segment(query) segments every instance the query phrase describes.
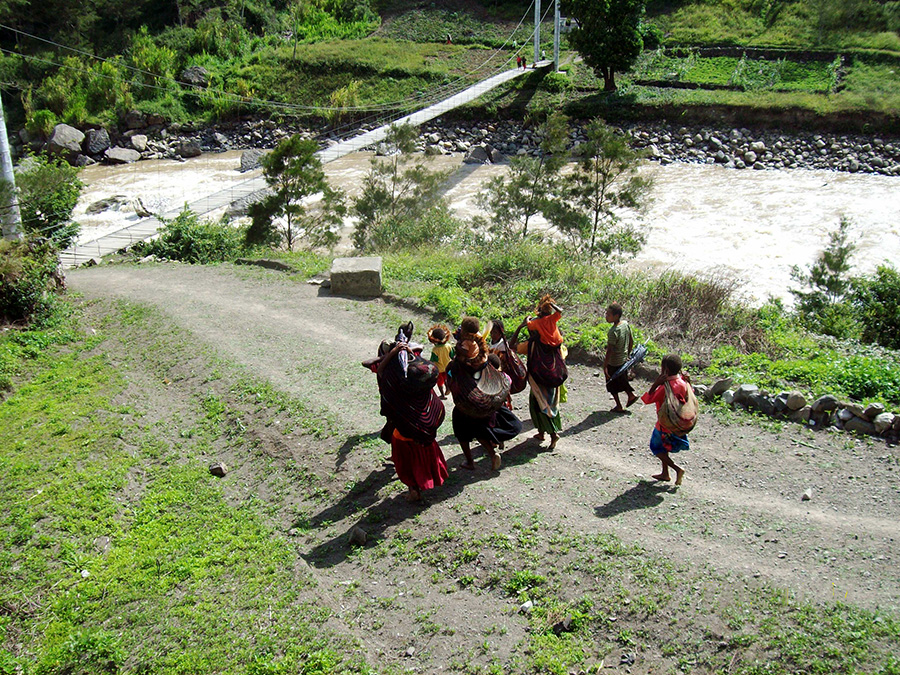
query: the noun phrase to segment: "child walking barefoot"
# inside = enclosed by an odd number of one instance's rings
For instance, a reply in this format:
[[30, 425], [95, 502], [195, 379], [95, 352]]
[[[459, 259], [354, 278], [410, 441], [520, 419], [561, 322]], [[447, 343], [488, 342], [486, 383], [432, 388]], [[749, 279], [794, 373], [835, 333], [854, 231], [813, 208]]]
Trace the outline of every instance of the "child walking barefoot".
[[[670, 468], [675, 474], [675, 485], [681, 485], [686, 471], [674, 462], [671, 455], [690, 448], [687, 432], [692, 428], [696, 417], [696, 400], [693, 396], [689, 376], [682, 372], [682, 361], [678, 355], [670, 354], [662, 359], [661, 372], [647, 392], [640, 399], [645, 404], [655, 403], [657, 408], [657, 421], [650, 440], [650, 450], [661, 461], [662, 469], [660, 473], [652, 476], [657, 481], [668, 481], [672, 479]], [[668, 390], [672, 392], [685, 416], [681, 419], [676, 412], [672, 420], [673, 414], [666, 402]], [[693, 411], [684, 409], [690, 406], [693, 400]]]

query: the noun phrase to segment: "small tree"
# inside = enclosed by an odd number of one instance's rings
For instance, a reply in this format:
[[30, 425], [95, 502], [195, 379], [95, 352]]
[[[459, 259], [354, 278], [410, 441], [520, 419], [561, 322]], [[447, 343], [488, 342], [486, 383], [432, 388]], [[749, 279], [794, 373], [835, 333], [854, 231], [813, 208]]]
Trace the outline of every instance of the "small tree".
[[842, 215], [838, 228], [829, 234], [829, 243], [816, 260], [805, 272], [795, 265], [791, 271], [791, 278], [802, 287], [798, 289], [789, 289], [797, 303], [797, 312], [804, 324], [812, 330], [837, 337], [845, 337], [851, 332], [852, 324], [851, 313], [845, 301], [851, 288], [850, 260], [856, 247], [849, 240], [852, 222]]
[[616, 90], [615, 73], [628, 71], [643, 50], [642, 25], [645, 8], [645, 0], [565, 0], [563, 10], [578, 22], [569, 34], [569, 43], [604, 82], [604, 90], [611, 91]]
[[856, 309], [859, 322], [862, 326], [862, 341], [873, 342], [892, 349], [900, 350], [900, 273], [892, 266], [886, 264], [878, 267], [874, 276], [856, 279], [853, 282], [853, 305]]
[[353, 237], [354, 243], [359, 250], [366, 250], [372, 247], [372, 235], [375, 230], [383, 229], [392, 222], [418, 218], [440, 202], [439, 188], [444, 175], [430, 170], [427, 165], [427, 159], [420, 155], [415, 155], [417, 132], [411, 125], [391, 127], [382, 145], [386, 159], [373, 156], [370, 170], [365, 179], [362, 192], [353, 205], [353, 211], [359, 218]]
[[493, 233], [499, 236], [514, 236], [520, 231], [522, 239], [527, 238], [529, 225], [532, 218], [539, 214], [545, 214], [550, 207], [558, 185], [560, 171], [568, 159], [566, 151], [569, 130], [567, 118], [560, 113], [552, 113], [542, 127], [541, 153], [536, 157], [525, 155], [514, 157], [510, 163], [510, 171], [506, 177], [497, 177], [489, 181], [485, 189], [479, 196], [479, 203], [490, 215], [490, 226]]
[[[304, 140], [298, 135], [294, 135], [280, 142], [273, 151], [261, 159], [263, 174], [273, 193], [251, 207], [252, 224], [247, 233], [247, 244], [271, 244], [283, 241], [289, 250], [293, 250], [295, 243], [302, 238], [314, 246], [332, 246], [339, 240], [334, 228], [339, 226], [346, 211], [342, 193], [331, 188], [328, 184], [319, 159], [316, 154], [317, 144], [311, 140]], [[316, 194], [322, 194], [322, 199], [314, 208], [307, 203]], [[277, 217], [284, 217], [284, 224], [279, 228], [274, 224]]]
[[79, 169], [71, 166], [62, 160], [35, 156], [26, 158], [17, 169], [16, 181], [19, 191], [18, 197], [22, 219], [23, 230], [28, 233], [49, 239], [60, 249], [68, 247], [80, 231], [80, 226], [70, 219], [80, 196], [83, 184], [78, 177]]
[[630, 147], [626, 138], [599, 120], [594, 120], [586, 126], [587, 141], [579, 147], [580, 156], [572, 173], [566, 176], [563, 189], [550, 218], [560, 231], [568, 235], [577, 249], [587, 254], [592, 263], [597, 254], [636, 253], [644, 244], [644, 235], [628, 223], [623, 223], [619, 214], [621, 209], [642, 209], [647, 205], [651, 180], [637, 174], [642, 155]]

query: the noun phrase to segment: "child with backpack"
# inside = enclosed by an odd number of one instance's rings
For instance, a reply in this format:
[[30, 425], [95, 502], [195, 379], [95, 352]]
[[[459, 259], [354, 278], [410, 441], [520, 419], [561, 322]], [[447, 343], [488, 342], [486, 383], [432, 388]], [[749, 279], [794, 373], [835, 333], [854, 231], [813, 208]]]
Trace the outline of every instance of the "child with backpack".
[[662, 463], [662, 472], [652, 476], [656, 481], [671, 481], [670, 469], [675, 470], [675, 485], [681, 485], [685, 471], [672, 460], [671, 455], [690, 448], [687, 434], [695, 426], [698, 413], [698, 403], [691, 386], [689, 376], [682, 372], [682, 361], [678, 355], [670, 354], [662, 359], [661, 372], [647, 392], [640, 399], [645, 404], [655, 403], [657, 407], [657, 421], [650, 440], [650, 450]]

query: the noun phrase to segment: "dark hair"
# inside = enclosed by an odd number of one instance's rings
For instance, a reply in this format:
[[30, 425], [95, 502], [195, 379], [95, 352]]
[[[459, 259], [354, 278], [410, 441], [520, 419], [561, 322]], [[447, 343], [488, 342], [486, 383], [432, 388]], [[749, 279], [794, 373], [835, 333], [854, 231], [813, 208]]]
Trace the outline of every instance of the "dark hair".
[[474, 317], [465, 317], [462, 321], [460, 325], [461, 331], [464, 333], [478, 333], [480, 329], [480, 323], [478, 319]]
[[494, 353], [490, 353], [488, 356], [488, 362], [497, 369], [499, 370], [502, 368], [501, 361], [498, 355]]
[[434, 328], [432, 332], [432, 336], [439, 341], [443, 341], [446, 336], [444, 330], [440, 328]]
[[622, 306], [616, 302], [612, 302], [607, 308], [607, 312], [617, 317], [621, 317], [624, 311]]
[[500, 319], [495, 319], [492, 323], [492, 329], [498, 329], [501, 334], [505, 334], [505, 327], [503, 321]]
[[680, 356], [676, 354], [669, 354], [662, 359], [661, 366], [664, 372], [668, 373], [670, 375], [676, 375], [682, 371], [682, 360]]

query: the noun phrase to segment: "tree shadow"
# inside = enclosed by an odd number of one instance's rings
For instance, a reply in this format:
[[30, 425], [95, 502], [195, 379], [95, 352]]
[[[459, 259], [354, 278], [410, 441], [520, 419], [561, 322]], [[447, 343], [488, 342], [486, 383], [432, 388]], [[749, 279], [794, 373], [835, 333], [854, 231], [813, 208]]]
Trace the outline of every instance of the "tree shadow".
[[[426, 492], [422, 502], [408, 503], [402, 493], [386, 498], [379, 497], [377, 492], [397, 478], [392, 464], [372, 471], [367, 478], [356, 484], [336, 503], [324, 509], [310, 519], [310, 527], [317, 528], [332, 522], [348, 519], [353, 520], [342, 532], [318, 544], [302, 556], [312, 567], [323, 568], [332, 567], [344, 561], [354, 551], [348, 541], [350, 532], [359, 525], [367, 532], [367, 546], [372, 546], [384, 536], [385, 530], [419, 514], [426, 508], [457, 496], [468, 486], [497, 477], [499, 472], [490, 471], [490, 463], [486, 456], [478, 457], [478, 447], [472, 447], [476, 457], [476, 469], [472, 471], [461, 468], [464, 458], [461, 453], [451, 457], [447, 460], [449, 475], [442, 486]], [[547, 448], [543, 448], [533, 439], [526, 439], [502, 452], [504, 465], [513, 466], [531, 461]]]
[[650, 482], [643, 480], [605, 504], [595, 507], [595, 515], [600, 518], [609, 518], [626, 512], [655, 507], [664, 502], [664, 493], [673, 493], [678, 490], [669, 483]]

